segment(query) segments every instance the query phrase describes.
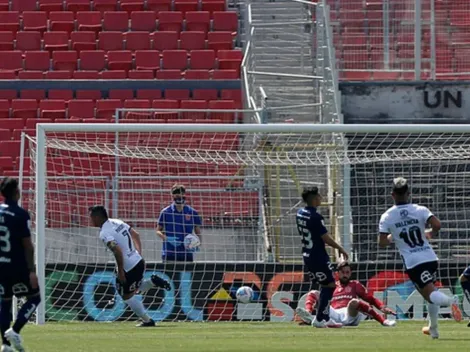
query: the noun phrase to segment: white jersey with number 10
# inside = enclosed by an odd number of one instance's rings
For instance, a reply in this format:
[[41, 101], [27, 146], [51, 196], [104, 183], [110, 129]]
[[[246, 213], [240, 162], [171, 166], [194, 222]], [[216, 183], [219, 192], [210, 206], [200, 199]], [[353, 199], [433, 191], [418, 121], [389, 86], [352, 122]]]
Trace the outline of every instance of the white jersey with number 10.
[[379, 226], [379, 233], [390, 233], [404, 261], [406, 269], [410, 269], [420, 264], [438, 260], [437, 256], [427, 240], [425, 233], [427, 221], [433, 216], [432, 212], [426, 207], [415, 204], [406, 204], [402, 205], [396, 205], [390, 208], [381, 216]]
[[121, 220], [117, 219], [109, 219], [102, 225], [99, 236], [102, 241], [106, 244], [114, 240], [120, 248], [122, 252], [123, 256], [123, 267], [124, 271], [128, 272], [138, 263], [142, 260], [142, 256], [140, 254], [136, 249], [131, 236], [130, 231], [130, 226]]

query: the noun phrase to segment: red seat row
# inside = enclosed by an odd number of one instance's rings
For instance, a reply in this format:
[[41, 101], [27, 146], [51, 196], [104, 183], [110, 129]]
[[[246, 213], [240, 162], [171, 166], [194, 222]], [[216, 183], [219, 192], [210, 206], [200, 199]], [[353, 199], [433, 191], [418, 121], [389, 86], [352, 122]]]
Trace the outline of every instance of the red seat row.
[[206, 33], [201, 31], [173, 32], [168, 32], [164, 31], [152, 33], [137, 31], [124, 33], [120, 32], [100, 32], [98, 35], [98, 40], [95, 32], [71, 32], [69, 40], [69, 33], [62, 31], [45, 32], [42, 39], [41, 33], [36, 31], [26, 31], [18, 32], [15, 41], [13, 33], [4, 31], [0, 33], [0, 51], [11, 51], [15, 50], [26, 51], [36, 51], [40, 50], [55, 51], [74, 50], [78, 52], [85, 50], [121, 50], [125, 49], [133, 51], [140, 50], [172, 50], [176, 49], [187, 50], [206, 49], [217, 50], [229, 50], [233, 49], [233, 42], [231, 32], [208, 32], [206, 41]]
[[14, 11], [34, 11], [38, 10], [47, 12], [54, 11], [60, 11], [64, 10], [77, 12], [78, 11], [89, 11], [93, 10], [102, 12], [109, 11], [115, 11], [120, 10], [129, 12], [146, 10], [153, 11], [168, 11], [172, 9], [184, 11], [201, 8], [210, 11], [225, 11], [225, 1], [219, 0], [204, 0], [200, 1], [196, 0], [140, 0], [96, 0], [92, 1], [88, 0], [39, 0], [38, 3], [34, 0], [12, 0], [12, 5], [10, 9], [9, 0], [0, 0], [0, 9], [3, 11], [13, 10]]
[[212, 13], [205, 11], [190, 11], [185, 13], [174, 11], [163, 11], [158, 14], [152, 11], [131, 13], [131, 17], [127, 12], [105, 12], [103, 18], [101, 12], [53, 12], [49, 14], [49, 20], [46, 12], [24, 12], [20, 18], [20, 12], [8, 11], [0, 11], [0, 30], [16, 33], [22, 29], [26, 31], [37, 31], [44, 32], [50, 30], [71, 32], [76, 30], [81, 31], [92, 31], [96, 32], [105, 31], [145, 31], [152, 32], [156, 30], [180, 32], [184, 29], [208, 32], [209, 30], [218, 31], [227, 31], [236, 32], [238, 27], [238, 18], [236, 12], [228, 11], [216, 11]]

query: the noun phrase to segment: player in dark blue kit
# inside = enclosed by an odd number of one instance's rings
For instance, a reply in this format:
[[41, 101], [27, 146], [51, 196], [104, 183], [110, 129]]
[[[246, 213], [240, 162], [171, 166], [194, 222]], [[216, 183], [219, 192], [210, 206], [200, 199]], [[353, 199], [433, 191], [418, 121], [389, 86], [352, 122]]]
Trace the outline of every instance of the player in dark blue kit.
[[303, 189], [302, 198], [307, 206], [298, 210], [296, 218], [297, 228], [299, 233], [302, 238], [302, 250], [304, 263], [309, 271], [312, 281], [319, 283], [321, 287], [320, 291], [320, 295], [316, 318], [313, 320], [312, 325], [319, 328], [337, 328], [343, 326], [329, 318], [329, 306], [336, 286], [331, 266], [330, 259], [325, 247], [325, 243], [338, 250], [344, 260], [348, 260], [348, 255], [344, 249], [329, 236], [328, 231], [325, 226], [323, 217], [317, 212], [317, 208], [321, 203], [321, 197], [317, 187]]
[[[465, 296], [470, 303], [470, 266], [466, 268], [460, 277], [459, 280]], [[470, 321], [467, 326], [468, 327], [470, 327]]]
[[[30, 219], [28, 212], [19, 206], [20, 192], [17, 179], [5, 178], [0, 185], [0, 191], [5, 200], [0, 206], [0, 298], [1, 302], [0, 309], [0, 326], [2, 338], [2, 352], [14, 352], [12, 346], [19, 352], [24, 351], [20, 332], [35, 311], [41, 301], [40, 294], [34, 261], [34, 248], [28, 223]], [[12, 313], [12, 296], [20, 297], [27, 296], [27, 301], [23, 305], [18, 313], [17, 319], [11, 329]]]

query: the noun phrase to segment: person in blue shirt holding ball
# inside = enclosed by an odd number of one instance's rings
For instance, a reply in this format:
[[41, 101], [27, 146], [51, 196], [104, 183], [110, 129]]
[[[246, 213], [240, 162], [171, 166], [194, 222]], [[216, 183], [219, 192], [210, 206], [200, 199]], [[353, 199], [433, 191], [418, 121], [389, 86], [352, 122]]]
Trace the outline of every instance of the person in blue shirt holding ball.
[[[162, 258], [163, 262], [193, 262], [194, 258], [194, 253], [198, 248], [198, 243], [201, 239], [201, 227], [202, 223], [201, 218], [196, 210], [185, 203], [185, 186], [176, 183], [171, 189], [171, 194], [173, 198], [173, 203], [162, 210], [159, 217], [157, 227], [156, 235], [163, 240]], [[192, 245], [196, 244], [196, 248], [189, 248], [186, 238], [188, 235], [192, 235]]]

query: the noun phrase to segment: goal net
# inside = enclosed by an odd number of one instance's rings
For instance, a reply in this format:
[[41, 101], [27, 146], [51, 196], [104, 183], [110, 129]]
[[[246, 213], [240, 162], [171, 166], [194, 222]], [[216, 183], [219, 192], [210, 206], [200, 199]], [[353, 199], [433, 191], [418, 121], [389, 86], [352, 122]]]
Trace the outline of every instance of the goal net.
[[[413, 202], [428, 206], [443, 222], [443, 231], [431, 242], [440, 257], [439, 284], [448, 293], [457, 289], [456, 279], [467, 263], [469, 218], [470, 142], [466, 126], [359, 125], [221, 125], [45, 124], [38, 125], [37, 138], [26, 138], [23, 174], [23, 203], [31, 212], [36, 236], [37, 262], [44, 294], [44, 304], [38, 312], [38, 321], [111, 321], [136, 319], [115, 291], [113, 258], [98, 237], [99, 229], [89, 226], [88, 208], [93, 205], [105, 205], [111, 217], [124, 220], [140, 233], [146, 266], [145, 278], [155, 273], [171, 282], [171, 291], [151, 290], [141, 297], [155, 321], [226, 321], [239, 320], [268, 321], [290, 321], [294, 319], [294, 309], [303, 302], [306, 293], [313, 287], [302, 264], [301, 243], [295, 224], [295, 213], [301, 205], [300, 194], [304, 186], [318, 186], [323, 197], [321, 212], [333, 237], [349, 251], [353, 265], [353, 278], [358, 279], [399, 314], [400, 318], [423, 318], [426, 314], [425, 304], [406, 277], [396, 248], [379, 249], [377, 243], [378, 218], [391, 204], [390, 187], [393, 177], [404, 176], [410, 181]], [[185, 185], [187, 204], [197, 210], [202, 220], [202, 244], [199, 252], [194, 253], [194, 262], [162, 262], [162, 240], [155, 235], [160, 211], [173, 203], [170, 188], [175, 184]], [[252, 286], [254, 294], [250, 303], [242, 304], [235, 299], [235, 291], [242, 286]], [[339, 260], [335, 252], [331, 251], [332, 262]], [[468, 311], [468, 301], [462, 302], [464, 311]], [[450, 312], [441, 308], [442, 317]]]

